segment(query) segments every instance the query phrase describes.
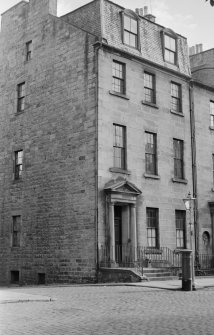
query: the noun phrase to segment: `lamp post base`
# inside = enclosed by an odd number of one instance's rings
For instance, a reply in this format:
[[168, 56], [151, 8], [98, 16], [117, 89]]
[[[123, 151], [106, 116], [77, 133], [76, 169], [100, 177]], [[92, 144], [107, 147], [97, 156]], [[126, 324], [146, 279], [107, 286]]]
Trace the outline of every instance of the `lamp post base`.
[[187, 291], [192, 291], [193, 287], [192, 284], [192, 280], [190, 279], [182, 279], [182, 290]]

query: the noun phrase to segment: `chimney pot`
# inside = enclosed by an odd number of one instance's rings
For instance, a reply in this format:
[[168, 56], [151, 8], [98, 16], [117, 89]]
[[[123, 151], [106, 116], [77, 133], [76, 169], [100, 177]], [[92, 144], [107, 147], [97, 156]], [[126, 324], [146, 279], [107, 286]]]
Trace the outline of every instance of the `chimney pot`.
[[190, 56], [194, 55], [196, 53], [195, 50], [195, 46], [193, 46], [189, 48], [189, 52]]
[[144, 14], [145, 16], [148, 15], [148, 6], [144, 6]]
[[144, 16], [144, 9], [142, 8], [136, 8], [135, 12], [139, 15], [142, 16]]

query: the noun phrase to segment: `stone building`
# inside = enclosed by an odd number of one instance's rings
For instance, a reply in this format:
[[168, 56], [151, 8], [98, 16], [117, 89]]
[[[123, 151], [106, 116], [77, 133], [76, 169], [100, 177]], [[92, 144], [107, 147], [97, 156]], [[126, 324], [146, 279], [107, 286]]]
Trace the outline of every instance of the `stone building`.
[[190, 63], [192, 71], [192, 93], [195, 124], [195, 138], [196, 172], [195, 179], [197, 203], [197, 217], [198, 227], [196, 244], [200, 252], [205, 254], [208, 253], [214, 254], [214, 188], [214, 48], [203, 52], [201, 48], [195, 48], [190, 57]]
[[[96, 281], [99, 262], [107, 258], [109, 265], [114, 266], [130, 258], [133, 263], [139, 258], [138, 249], [144, 247], [157, 253], [162, 246], [170, 253], [189, 246], [189, 231], [186, 225], [186, 214], [183, 199], [194, 188], [192, 150], [193, 146], [191, 126], [191, 101], [190, 96], [191, 74], [186, 38], [156, 23], [155, 18], [144, 9], [128, 10], [108, 0], [95, 0], [62, 17], [57, 17], [57, 0], [31, 0], [28, 2], [22, 1], [2, 15], [2, 27], [0, 35], [0, 141], [1, 145], [0, 162], [0, 228], [1, 282], [38, 283]], [[202, 113], [198, 111], [195, 123], [199, 130]], [[207, 86], [202, 93], [212, 100]], [[200, 91], [202, 87], [194, 79], [194, 87]]]

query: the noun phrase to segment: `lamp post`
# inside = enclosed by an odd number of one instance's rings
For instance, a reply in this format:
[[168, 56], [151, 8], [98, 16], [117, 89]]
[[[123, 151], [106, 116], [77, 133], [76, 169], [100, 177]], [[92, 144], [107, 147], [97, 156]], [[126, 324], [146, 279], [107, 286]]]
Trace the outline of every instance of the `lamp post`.
[[195, 277], [194, 260], [194, 254], [193, 241], [194, 227], [194, 223], [192, 224], [191, 220], [191, 216], [192, 208], [194, 207], [194, 203], [196, 199], [192, 197], [190, 192], [189, 192], [187, 197], [183, 199], [184, 204], [186, 209], [186, 212], [189, 212], [189, 217], [190, 235], [190, 248], [192, 251], [192, 286], [192, 290], [196, 290], [195, 285]]

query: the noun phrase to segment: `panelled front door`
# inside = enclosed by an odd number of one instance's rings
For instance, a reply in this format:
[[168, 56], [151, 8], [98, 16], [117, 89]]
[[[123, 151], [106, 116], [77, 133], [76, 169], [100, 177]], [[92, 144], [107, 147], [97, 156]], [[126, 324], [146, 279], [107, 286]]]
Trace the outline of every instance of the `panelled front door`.
[[114, 209], [114, 218], [115, 236], [115, 258], [117, 263], [120, 263], [122, 260], [122, 206], [115, 206]]

